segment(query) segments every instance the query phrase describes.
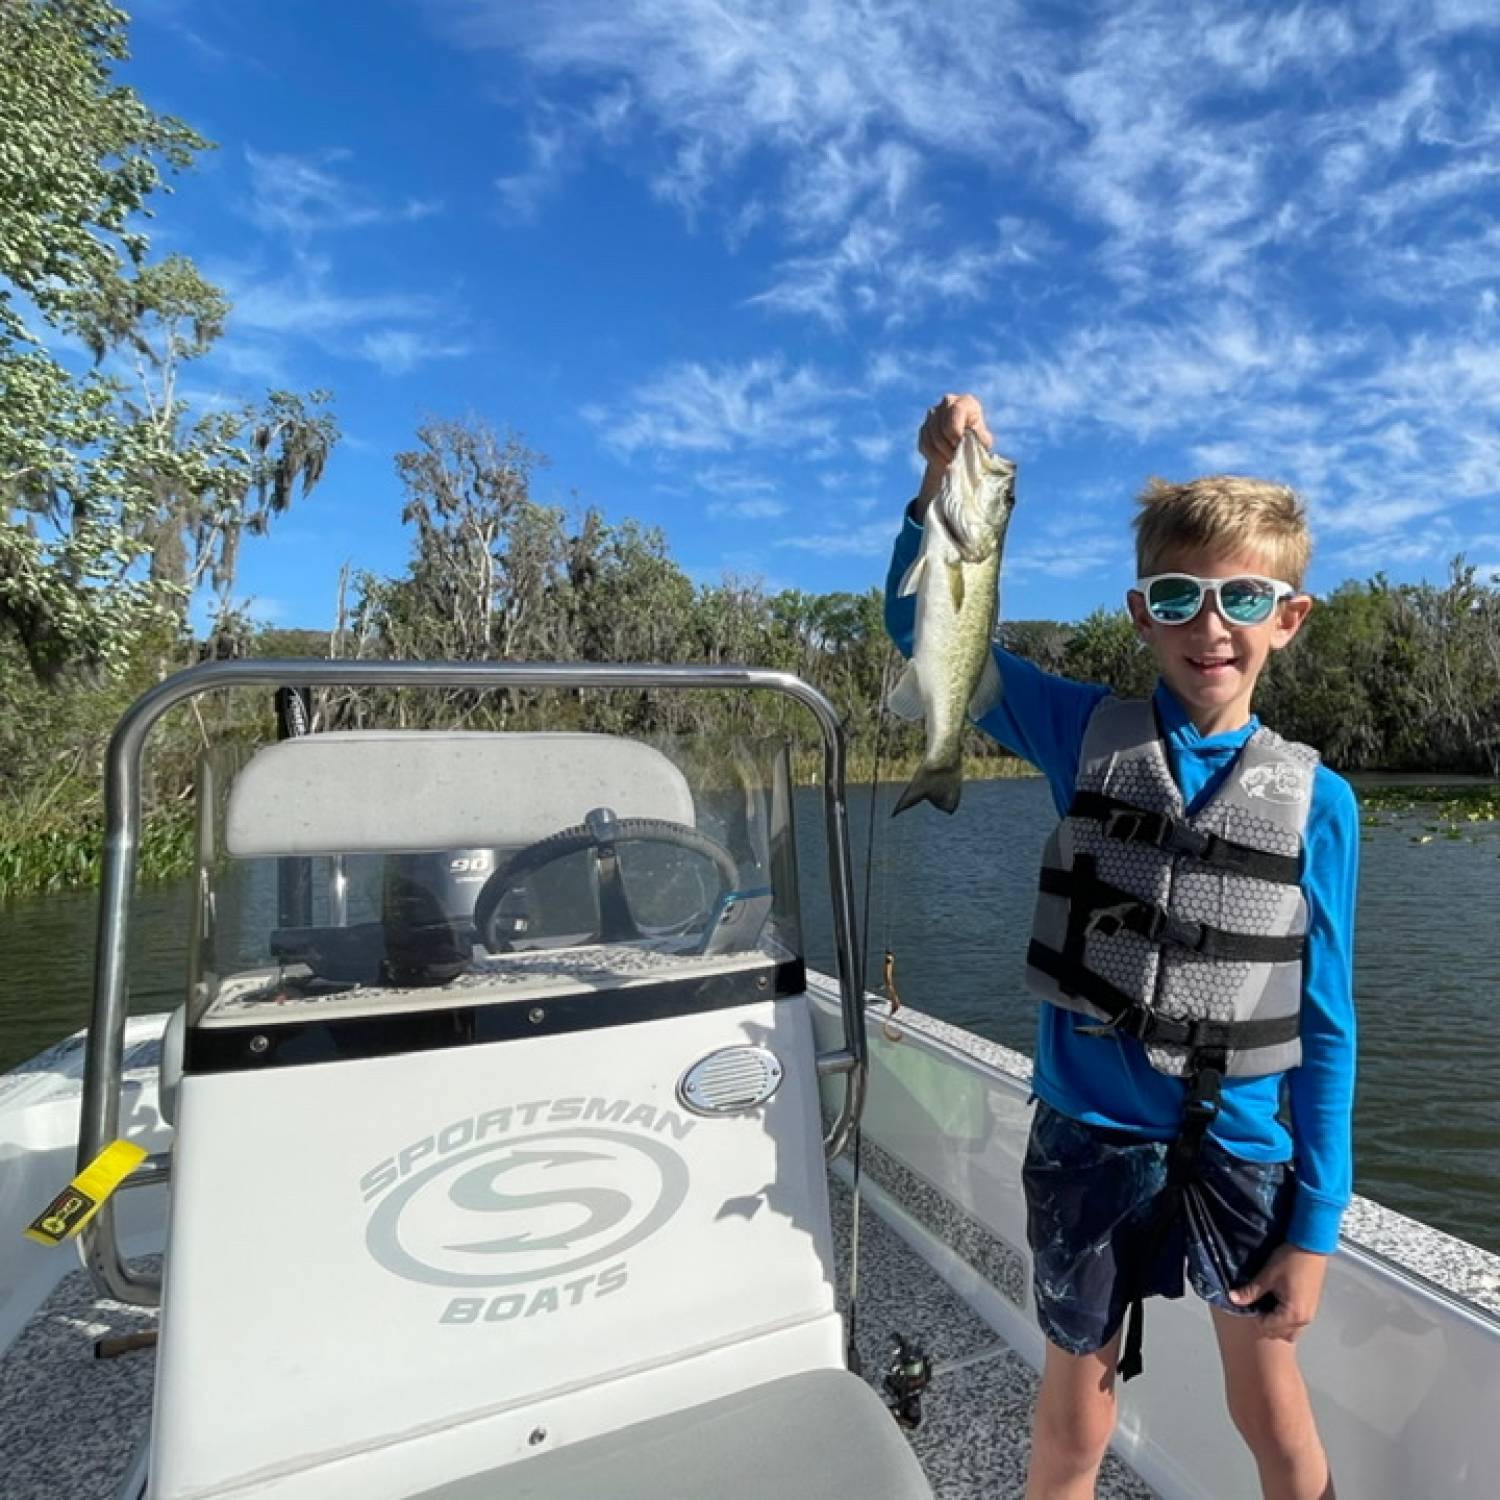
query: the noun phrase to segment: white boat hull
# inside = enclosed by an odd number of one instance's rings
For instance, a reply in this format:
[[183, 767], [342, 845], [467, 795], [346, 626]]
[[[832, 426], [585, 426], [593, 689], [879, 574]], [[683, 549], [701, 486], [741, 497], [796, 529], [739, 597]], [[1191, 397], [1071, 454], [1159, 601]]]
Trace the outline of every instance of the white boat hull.
[[[1378, 1247], [1346, 1237], [1331, 1264], [1319, 1315], [1298, 1346], [1340, 1493], [1373, 1500], [1493, 1500], [1500, 1463], [1500, 1258], [1360, 1200], [1350, 1221], [1375, 1228]], [[1020, 1355], [1040, 1369], [1044, 1341], [1031, 1312], [1031, 1275], [1020, 1174], [1030, 1122], [1029, 1062], [1018, 1054], [920, 1014], [902, 1011], [893, 1043], [871, 1019], [872, 1072], [864, 1123], [863, 1165], [875, 1206]], [[1121, 1389], [1116, 1450], [1158, 1493], [1173, 1500], [1254, 1500], [1261, 1493], [1252, 1464], [1225, 1411], [1219, 1365], [1207, 1306], [1191, 1294], [1180, 1300], [1147, 1303], [1145, 1374]], [[829, 981], [814, 981], [813, 994], [823, 1025], [838, 994]]]
[[[1303, 1363], [1341, 1492], [1368, 1500], [1490, 1500], [1500, 1455], [1500, 1259], [1360, 1200], [1349, 1215], [1355, 1232], [1333, 1260], [1319, 1319], [1302, 1341]], [[873, 1068], [862, 1152], [864, 1200], [1030, 1365], [1039, 1366], [1043, 1344], [1032, 1315], [1019, 1171], [1030, 1118], [1026, 1059], [956, 1028], [906, 1011], [894, 1043], [872, 1025]], [[485, 1408], [445, 1392], [454, 1420], [404, 1418], [386, 1432], [404, 1442], [372, 1442], [351, 1434], [343, 1455], [294, 1475], [245, 1475], [225, 1486], [198, 1473], [198, 1493], [325, 1495], [334, 1472], [341, 1492], [395, 1496], [503, 1457], [540, 1427], [561, 1437], [609, 1430], [686, 1400], [694, 1403], [795, 1366], [811, 1368], [838, 1360], [837, 1325], [823, 1308], [801, 1324], [666, 1367], [671, 1389], [622, 1371], [603, 1372], [588, 1390], [545, 1391], [526, 1404]], [[1225, 1414], [1207, 1310], [1192, 1296], [1148, 1305], [1146, 1374], [1123, 1389], [1116, 1451], [1166, 1500], [1251, 1500], [1259, 1494], [1252, 1467]], [[0, 1081], [0, 1196], [12, 1224], [25, 1222], [72, 1172], [82, 1052], [71, 1045]], [[0, 1353], [78, 1260], [70, 1249], [46, 1251], [13, 1234], [0, 1261]], [[154, 1066], [145, 1062], [164, 1017], [141, 1017], [129, 1022], [126, 1134], [156, 1152], [172, 1137], [156, 1111]], [[226, 1363], [287, 1376], [260, 1304], [230, 1299], [210, 1328]], [[117, 1210], [126, 1252], [141, 1257], [165, 1246], [167, 1188], [122, 1192]], [[239, 1425], [249, 1452], [257, 1421], [242, 1419], [269, 1398], [249, 1379], [231, 1424], [194, 1407], [194, 1419], [232, 1448]], [[397, 1152], [431, 1105], [415, 1095], [393, 1107], [383, 1132]], [[314, 1285], [287, 1278], [292, 1308], [303, 1321], [319, 1317]], [[116, 1434], [110, 1482], [74, 1495], [115, 1495], [132, 1434]], [[347, 1162], [355, 1181], [391, 1152], [355, 1140]], [[376, 1329], [361, 1338], [359, 1360], [399, 1359], [401, 1350]], [[810, 984], [817, 1024], [837, 1006], [835, 986], [815, 976]], [[880, 1309], [881, 1324], [922, 1335], [898, 1305]], [[186, 1376], [180, 1389], [158, 1388], [159, 1405], [193, 1404]], [[940, 1376], [927, 1399], [934, 1411], [959, 1393]], [[72, 1377], [86, 1383], [110, 1366], [72, 1362]], [[971, 1414], [976, 1423], [1007, 1419], [998, 1409]], [[233, 1255], [232, 1224], [226, 1222], [220, 1255]], [[228, 1288], [235, 1268], [224, 1263], [218, 1272]], [[59, 1431], [63, 1452], [78, 1440]]]

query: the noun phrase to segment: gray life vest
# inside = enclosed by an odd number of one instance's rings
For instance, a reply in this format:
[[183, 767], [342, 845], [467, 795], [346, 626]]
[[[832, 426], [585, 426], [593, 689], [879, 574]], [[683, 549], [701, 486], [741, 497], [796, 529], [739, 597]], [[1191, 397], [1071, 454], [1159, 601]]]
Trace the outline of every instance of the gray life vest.
[[1099, 1024], [1079, 1028], [1101, 1036], [1121, 1031], [1142, 1041], [1153, 1069], [1196, 1082], [1195, 1074], [1254, 1076], [1281, 1072], [1301, 1062], [1300, 1013], [1307, 907], [1300, 885], [1300, 853], [1318, 755], [1261, 727], [1252, 734], [1214, 797], [1190, 816], [1170, 770], [1153, 706], [1148, 700], [1105, 699], [1087, 724], [1074, 800], [1046, 846], [1027, 966], [1027, 985], [1044, 998]]

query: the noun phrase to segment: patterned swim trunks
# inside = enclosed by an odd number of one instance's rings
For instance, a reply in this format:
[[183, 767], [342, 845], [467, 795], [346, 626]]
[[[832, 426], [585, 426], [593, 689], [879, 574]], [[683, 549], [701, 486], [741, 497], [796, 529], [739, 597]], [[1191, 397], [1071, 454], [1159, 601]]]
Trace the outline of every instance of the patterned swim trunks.
[[1195, 1292], [1212, 1306], [1243, 1316], [1253, 1312], [1230, 1303], [1227, 1292], [1250, 1281], [1285, 1237], [1296, 1189], [1290, 1163], [1255, 1163], [1234, 1157], [1211, 1139], [1205, 1139], [1195, 1177], [1184, 1192], [1183, 1210], [1164, 1234], [1157, 1232], [1158, 1211], [1167, 1186], [1168, 1143], [1084, 1124], [1038, 1100], [1023, 1170], [1037, 1312], [1044, 1335], [1063, 1350], [1079, 1355], [1104, 1347], [1120, 1327], [1137, 1285], [1144, 1296], [1182, 1297], [1185, 1273]]

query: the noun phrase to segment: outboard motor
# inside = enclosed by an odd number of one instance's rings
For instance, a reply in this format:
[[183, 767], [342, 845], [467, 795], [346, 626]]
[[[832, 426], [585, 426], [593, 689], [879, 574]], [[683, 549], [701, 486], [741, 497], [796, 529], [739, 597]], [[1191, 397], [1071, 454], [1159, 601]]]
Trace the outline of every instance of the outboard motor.
[[431, 852], [394, 854], [386, 856], [382, 896], [382, 924], [385, 934], [385, 967], [387, 981], [399, 985], [436, 985], [452, 979], [472, 961], [475, 940], [473, 913], [476, 896], [497, 866], [499, 852], [487, 847]]

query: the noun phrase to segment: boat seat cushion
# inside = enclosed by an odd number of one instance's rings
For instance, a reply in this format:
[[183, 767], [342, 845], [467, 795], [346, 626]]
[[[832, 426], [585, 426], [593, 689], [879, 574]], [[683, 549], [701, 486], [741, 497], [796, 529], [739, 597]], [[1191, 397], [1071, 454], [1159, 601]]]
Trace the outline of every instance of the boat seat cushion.
[[859, 1378], [842, 1370], [818, 1370], [791, 1376], [516, 1463], [423, 1492], [412, 1500], [674, 1500], [676, 1496], [725, 1500], [931, 1500], [931, 1489], [898, 1426], [873, 1391]]
[[589, 810], [609, 806], [619, 817], [654, 818], [694, 825], [694, 802], [683, 772], [657, 747], [622, 737], [586, 733], [351, 731], [300, 736], [259, 749], [233, 780], [224, 815], [224, 848], [232, 856], [301, 856], [496, 847], [514, 850], [582, 821]]

